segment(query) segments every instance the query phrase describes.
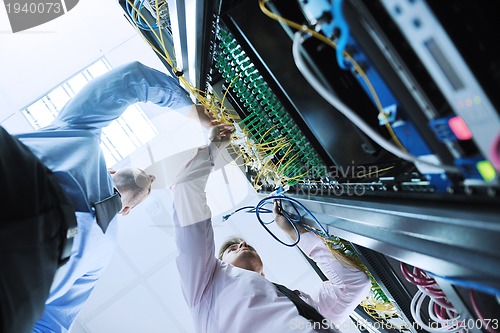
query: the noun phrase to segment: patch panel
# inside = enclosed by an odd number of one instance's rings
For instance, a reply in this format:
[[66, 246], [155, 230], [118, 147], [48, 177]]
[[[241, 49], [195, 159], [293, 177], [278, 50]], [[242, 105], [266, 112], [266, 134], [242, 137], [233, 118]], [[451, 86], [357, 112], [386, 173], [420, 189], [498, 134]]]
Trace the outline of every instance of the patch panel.
[[[218, 35], [218, 53], [215, 58], [214, 65], [219, 72], [231, 91], [233, 96], [243, 108], [243, 117], [239, 123], [240, 127], [246, 131], [251, 144], [258, 144], [265, 155], [255, 156], [263, 161], [254, 165], [263, 165], [270, 166], [275, 172], [273, 176], [268, 174], [260, 177], [259, 181], [265, 184], [281, 185], [285, 181], [289, 185], [293, 185], [300, 181], [307, 179], [319, 179], [325, 175], [326, 166], [266, 82], [245, 52], [231, 34], [226, 30], [220, 29]], [[279, 175], [283, 177], [284, 181], [275, 179]], [[257, 179], [260, 170], [255, 170]], [[243, 150], [249, 151], [242, 146]]]

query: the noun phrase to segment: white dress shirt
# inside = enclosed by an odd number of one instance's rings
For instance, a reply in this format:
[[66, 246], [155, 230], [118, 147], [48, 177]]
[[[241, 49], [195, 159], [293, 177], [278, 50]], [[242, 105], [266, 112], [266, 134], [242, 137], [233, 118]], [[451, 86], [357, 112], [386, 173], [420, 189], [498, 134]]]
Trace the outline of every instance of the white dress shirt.
[[[217, 147], [211, 143], [210, 147], [199, 148], [194, 156], [179, 173], [172, 189], [174, 208], [175, 237], [178, 251], [177, 262], [184, 297], [191, 311], [197, 332], [223, 333], [274, 332], [333, 332], [337, 331], [331, 322], [324, 322], [315, 329], [312, 323], [300, 315], [294, 304], [285, 296], [279, 294], [272, 283], [256, 272], [245, 270], [223, 262], [215, 257], [215, 247], [210, 209], [206, 202], [205, 186], [213, 164], [212, 156], [216, 154]], [[334, 259], [322, 240], [314, 234], [302, 234], [300, 246], [305, 253], [313, 258], [328, 278], [316, 295], [311, 296], [301, 293], [301, 298], [319, 310], [322, 315], [337, 324], [342, 323], [363, 298], [367, 296], [370, 286], [370, 281], [364, 273], [352, 268], [347, 268]]]

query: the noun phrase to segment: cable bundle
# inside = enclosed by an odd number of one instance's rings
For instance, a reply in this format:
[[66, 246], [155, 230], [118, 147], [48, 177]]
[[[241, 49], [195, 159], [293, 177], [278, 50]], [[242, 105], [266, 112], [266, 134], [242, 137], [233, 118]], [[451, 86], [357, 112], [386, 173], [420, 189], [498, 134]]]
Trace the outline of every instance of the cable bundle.
[[290, 20], [273, 13], [266, 8], [266, 4], [270, 0], [259, 0], [259, 5], [263, 13], [269, 17], [279, 22], [286, 24], [296, 30], [293, 41], [292, 54], [295, 64], [306, 80], [322, 97], [350, 120], [355, 125], [381, 147], [404, 160], [441, 169], [447, 172], [454, 173], [461, 173], [460, 169], [452, 165], [447, 165], [439, 163], [433, 163], [408, 153], [393, 130], [383, 109], [376, 91], [366, 74], [354, 58], [350, 55], [341, 47], [338, 53], [342, 63], [349, 63], [352, 68], [361, 78], [366, 86], [367, 86], [379, 112], [379, 116], [384, 122], [388, 132], [392, 138], [394, 143], [387, 140], [372, 128], [349, 107], [340, 100], [337, 96], [333, 94], [315, 77], [303, 58], [301, 51], [301, 44], [308, 38], [312, 36], [335, 49], [339, 47], [336, 41], [331, 40], [322, 34], [306, 26]]
[[400, 316], [398, 310], [394, 306], [389, 300], [384, 300], [385, 296], [380, 298], [379, 293], [375, 293], [374, 291], [381, 288], [377, 284], [372, 285], [371, 294], [365, 299], [360, 303], [361, 306], [367, 314], [377, 322], [381, 324], [381, 327], [386, 328], [400, 330], [398, 331], [408, 330], [408, 327], [404, 325], [404, 320]]
[[215, 59], [215, 66], [229, 85], [227, 90], [231, 89], [238, 100], [248, 112], [247, 116], [239, 122], [232, 140], [233, 147], [238, 149], [246, 167], [256, 172], [252, 180], [255, 189], [259, 190], [263, 184], [276, 188], [286, 185], [293, 185], [309, 177], [315, 179], [325, 175], [326, 169], [321, 160], [272, 90], [266, 82], [245, 52], [231, 34], [226, 30], [220, 28], [218, 36], [218, 53]]
[[[235, 130], [231, 138], [231, 145], [237, 156], [241, 157], [246, 168], [254, 173], [251, 180], [255, 189], [258, 190], [264, 185], [274, 188], [284, 187], [301, 182], [308, 178], [317, 179], [325, 174], [326, 169], [321, 160], [301, 133], [248, 58], [230, 34], [222, 29], [218, 35], [222, 49], [216, 61], [215, 65], [229, 85], [221, 99], [212, 92], [203, 91], [193, 86], [182, 74], [182, 70], [176, 67], [175, 59], [169, 54], [164, 41], [162, 30], [168, 8], [163, 0], [151, 0], [151, 4], [143, 0], [127, 0], [126, 9], [134, 25], [140, 29], [149, 31], [160, 46], [159, 50], [150, 40], [144, 39], [159, 56], [178, 74], [179, 82], [221, 123], [234, 125]], [[245, 119], [241, 120], [235, 112], [225, 107], [224, 100], [230, 88], [234, 90], [237, 97], [244, 102], [250, 113]], [[150, 23], [144, 13], [144, 7], [153, 13], [156, 23]]]
[[[280, 187], [279, 189], [263, 199], [255, 206], [246, 206], [239, 208], [223, 217], [223, 221], [228, 220], [233, 214], [246, 209], [246, 213], [255, 213], [258, 220], [265, 229], [269, 232], [272, 237], [282, 244], [286, 246], [292, 247], [298, 244], [300, 240], [300, 233], [297, 224], [311, 233], [312, 232], [322, 239], [327, 246], [334, 257], [342, 263], [348, 266], [353, 267], [366, 273], [372, 281], [372, 285], [377, 283], [376, 282], [360, 259], [354, 252], [350, 243], [336, 236], [330, 235], [322, 223], [317, 220], [313, 213], [297, 200], [283, 195], [284, 190]], [[281, 209], [281, 213], [293, 227], [296, 233], [296, 241], [290, 244], [284, 242], [277, 237], [267, 226], [275, 221], [274, 220], [264, 221], [260, 214], [274, 213], [272, 210], [265, 208], [266, 205], [273, 205], [276, 200], [281, 208], [285, 202], [293, 209], [293, 214]], [[303, 219], [306, 215], [311, 217], [311, 218], [319, 228], [315, 228], [302, 222]], [[387, 299], [377, 284], [378, 293], [383, 295], [387, 301]], [[302, 210], [305, 214], [300, 214]]]
[[[460, 316], [456, 310], [446, 297], [445, 293], [441, 289], [434, 279], [430, 277], [422, 270], [416, 267], [412, 270], [407, 264], [400, 262], [400, 268], [405, 278], [411, 283], [417, 286], [418, 290], [411, 302], [410, 309], [413, 317], [417, 324], [421, 326], [426, 331], [434, 333], [449, 332], [455, 332], [464, 331], [464, 323]], [[421, 317], [421, 309], [426, 298], [429, 298], [427, 309], [429, 316], [432, 321], [428, 324], [424, 323]]]
[[154, 29], [158, 29], [158, 24], [151, 24], [153, 25], [148, 24], [143, 15], [139, 14], [146, 8], [145, 5], [146, 0], [134, 0], [133, 4], [128, 1], [126, 3], [126, 7], [127, 11], [131, 18], [138, 27], [143, 30], [150, 31]]

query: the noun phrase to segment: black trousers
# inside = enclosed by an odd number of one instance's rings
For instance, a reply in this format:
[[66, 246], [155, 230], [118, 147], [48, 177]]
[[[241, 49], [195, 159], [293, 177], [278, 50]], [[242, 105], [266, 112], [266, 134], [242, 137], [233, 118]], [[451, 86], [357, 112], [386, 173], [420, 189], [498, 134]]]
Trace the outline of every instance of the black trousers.
[[60, 190], [57, 183], [52, 179], [51, 173], [30, 151], [27, 147], [0, 127], [0, 332], [9, 333], [18, 333], [31, 332], [35, 321], [41, 317], [54, 275], [58, 267], [61, 248], [67, 230], [64, 215], [60, 208], [61, 204]]

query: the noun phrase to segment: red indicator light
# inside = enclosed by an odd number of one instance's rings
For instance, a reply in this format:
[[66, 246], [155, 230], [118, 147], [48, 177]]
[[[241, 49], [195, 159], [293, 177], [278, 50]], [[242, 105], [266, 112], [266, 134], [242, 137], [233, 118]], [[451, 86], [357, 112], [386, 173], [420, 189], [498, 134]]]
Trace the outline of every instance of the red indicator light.
[[448, 123], [451, 129], [455, 135], [459, 140], [468, 140], [472, 138], [472, 134], [469, 129], [468, 127], [462, 118], [458, 116], [456, 116], [448, 120]]

